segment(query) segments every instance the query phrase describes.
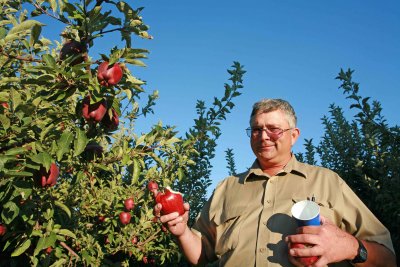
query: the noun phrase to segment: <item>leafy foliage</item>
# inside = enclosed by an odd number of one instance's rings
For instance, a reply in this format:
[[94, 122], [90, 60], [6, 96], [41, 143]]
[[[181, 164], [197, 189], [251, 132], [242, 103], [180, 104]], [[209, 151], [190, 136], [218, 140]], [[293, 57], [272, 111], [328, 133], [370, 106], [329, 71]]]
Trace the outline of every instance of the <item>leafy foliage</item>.
[[236, 165], [234, 160], [234, 156], [233, 149], [229, 149], [229, 148], [225, 151], [226, 155], [227, 164], [228, 174], [231, 175], [235, 175], [237, 173], [236, 169]]
[[[230, 72], [232, 85], [225, 85], [224, 97], [214, 100], [213, 107], [208, 109], [202, 101], [197, 103], [198, 118], [185, 137], [179, 137], [173, 127], [156, 124], [149, 133], [136, 134], [135, 121], [142, 116], [151, 115], [158, 95], [156, 91], [149, 95], [146, 103], [142, 107], [138, 101], [144, 93], [145, 82], [134, 76], [128, 67], [143, 67], [148, 50], [140, 48], [132, 48], [132, 37], [151, 39], [140, 13], [142, 8], [132, 8], [128, 3], [103, 0], [70, 1], [62, 0], [12, 0], [0, 2], [0, 107], [0, 226], [7, 228], [0, 238], [0, 266], [109, 266], [114, 264], [119, 266], [170, 265], [182, 260], [176, 243], [153, 216], [154, 199], [146, 186], [151, 179], [162, 187], [172, 185], [183, 191], [195, 212], [202, 204], [209, 181], [210, 163], [219, 133], [219, 124], [234, 106], [232, 99], [240, 94], [243, 70], [239, 63], [235, 62]], [[126, 46], [116, 47], [95, 59], [90, 52], [94, 44], [111, 31], [119, 33]], [[114, 86], [98, 80], [98, 64], [107, 60], [110, 66], [118, 63], [123, 70], [122, 80]], [[45, 25], [40, 20], [46, 16], [64, 25], [61, 42], [49, 40], [41, 36]], [[123, 202], [128, 198], [134, 198], [135, 206], [129, 212], [132, 218], [129, 224], [122, 224], [118, 215], [126, 210]]]
[[330, 116], [324, 116], [321, 121], [325, 127], [325, 132], [320, 143], [316, 146], [312, 145], [312, 140], [306, 141], [306, 159], [300, 154], [301, 159], [311, 163], [316, 162], [314, 157], [316, 152], [322, 165], [336, 171], [351, 187], [363, 201], [390, 231], [397, 255], [400, 255], [400, 197], [398, 193], [400, 189], [400, 128], [396, 126], [389, 126], [381, 113], [382, 109], [381, 104], [377, 101], [370, 102], [370, 97], [362, 97], [359, 93], [359, 84], [352, 80], [353, 70], [341, 71], [336, 78], [342, 82], [340, 86], [347, 98], [353, 101], [349, 108], [357, 111], [352, 121], [347, 120], [342, 109], [334, 104], [330, 105]]

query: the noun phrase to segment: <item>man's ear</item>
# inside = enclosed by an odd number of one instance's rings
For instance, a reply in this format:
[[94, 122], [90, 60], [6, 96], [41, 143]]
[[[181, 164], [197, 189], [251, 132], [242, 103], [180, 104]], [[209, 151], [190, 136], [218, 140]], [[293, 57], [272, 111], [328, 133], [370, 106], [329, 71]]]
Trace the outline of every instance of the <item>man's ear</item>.
[[292, 146], [295, 144], [298, 139], [300, 135], [300, 130], [298, 128], [294, 128], [291, 132], [291, 138], [292, 142], [291, 143]]

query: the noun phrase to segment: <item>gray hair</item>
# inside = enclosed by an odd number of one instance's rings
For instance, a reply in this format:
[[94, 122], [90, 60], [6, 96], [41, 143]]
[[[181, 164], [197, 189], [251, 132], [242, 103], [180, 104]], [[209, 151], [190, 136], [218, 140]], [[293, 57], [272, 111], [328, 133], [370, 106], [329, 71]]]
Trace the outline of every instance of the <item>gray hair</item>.
[[284, 112], [285, 114], [290, 128], [292, 128], [296, 127], [297, 123], [297, 118], [294, 110], [292, 106], [287, 101], [280, 99], [262, 99], [254, 104], [250, 118], [250, 125], [252, 125], [253, 119], [254, 116], [258, 114], [271, 112], [273, 111], [280, 110]]

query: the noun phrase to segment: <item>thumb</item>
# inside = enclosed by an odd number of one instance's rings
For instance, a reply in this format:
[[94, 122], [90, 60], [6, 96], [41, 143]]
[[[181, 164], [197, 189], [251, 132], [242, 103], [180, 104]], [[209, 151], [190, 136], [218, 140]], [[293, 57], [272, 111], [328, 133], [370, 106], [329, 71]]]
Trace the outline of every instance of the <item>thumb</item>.
[[185, 211], [189, 211], [190, 210], [190, 206], [189, 203], [184, 203], [184, 209]]
[[321, 225], [328, 224], [332, 224], [332, 222], [326, 217], [322, 215], [320, 215], [320, 221]]

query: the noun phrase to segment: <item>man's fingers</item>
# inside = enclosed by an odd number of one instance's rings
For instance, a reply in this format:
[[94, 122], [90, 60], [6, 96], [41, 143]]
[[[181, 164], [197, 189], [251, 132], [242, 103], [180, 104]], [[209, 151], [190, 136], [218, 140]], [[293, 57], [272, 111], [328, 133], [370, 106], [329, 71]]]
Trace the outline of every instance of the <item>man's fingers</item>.
[[189, 203], [184, 203], [184, 210], [187, 211], [191, 208], [190, 207]]
[[160, 217], [160, 221], [163, 223], [166, 223], [174, 220], [179, 217], [179, 213], [178, 212], [174, 212], [166, 215], [164, 215]]

